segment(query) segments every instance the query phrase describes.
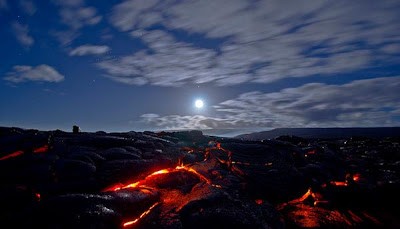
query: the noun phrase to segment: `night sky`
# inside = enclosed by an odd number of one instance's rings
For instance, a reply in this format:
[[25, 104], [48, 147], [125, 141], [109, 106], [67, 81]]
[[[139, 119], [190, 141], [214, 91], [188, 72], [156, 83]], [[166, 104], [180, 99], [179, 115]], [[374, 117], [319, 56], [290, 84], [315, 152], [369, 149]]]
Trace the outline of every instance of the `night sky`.
[[[0, 0], [0, 126], [13, 126], [46, 130], [61, 129], [70, 131], [73, 125], [79, 125], [83, 131], [124, 131], [202, 129], [212, 134], [231, 135], [280, 127], [355, 127], [400, 126], [400, 0], [308, 1], [238, 0], [64, 0]], [[197, 99], [204, 101], [204, 107], [197, 109], [194, 105]]]

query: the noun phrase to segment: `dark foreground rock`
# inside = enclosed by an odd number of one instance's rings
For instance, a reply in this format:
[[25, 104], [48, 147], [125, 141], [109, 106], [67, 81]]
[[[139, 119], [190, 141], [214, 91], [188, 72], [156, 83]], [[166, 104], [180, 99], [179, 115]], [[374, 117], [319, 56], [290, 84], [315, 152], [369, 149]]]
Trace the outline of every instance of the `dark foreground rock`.
[[246, 141], [205, 136], [199, 131], [168, 133], [137, 132], [113, 133], [98, 132], [94, 133], [26, 130], [15, 128], [0, 128], [0, 220], [11, 228], [283, 228], [321, 227], [328, 228], [398, 228], [400, 181], [400, 138], [373, 139], [360, 137], [344, 139], [307, 139], [291, 136], [283, 136], [272, 140]]

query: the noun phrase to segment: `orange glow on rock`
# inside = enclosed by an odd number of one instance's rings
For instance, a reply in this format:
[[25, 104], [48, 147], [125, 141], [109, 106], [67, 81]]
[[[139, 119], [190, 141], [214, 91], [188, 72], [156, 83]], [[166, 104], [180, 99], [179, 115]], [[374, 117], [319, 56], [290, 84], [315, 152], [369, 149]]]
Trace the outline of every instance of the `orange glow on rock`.
[[35, 195], [38, 199], [39, 202], [41, 198], [41, 196], [39, 193], [35, 193]]
[[16, 186], [17, 189], [23, 190], [27, 190], [27, 187], [25, 186]]
[[374, 217], [370, 215], [366, 212], [363, 212], [363, 215], [367, 218], [372, 221], [376, 224], [381, 226], [382, 224], [379, 220]]
[[255, 202], [260, 205], [261, 204], [263, 203], [263, 200], [259, 199], [256, 199]]
[[353, 225], [350, 219], [345, 215], [336, 210], [330, 210], [318, 207], [310, 206], [303, 204], [299, 204], [293, 207], [295, 208], [287, 216], [300, 228], [318, 228], [320, 227], [325, 228], [330, 226], [325, 223], [327, 223], [327, 219], [331, 222], [333, 222], [346, 228]]
[[122, 227], [123, 225], [123, 227], [127, 227], [132, 225], [136, 223], [142, 218], [148, 214], [149, 214], [152, 209], [160, 203], [156, 203], [154, 204], [146, 211], [142, 213], [139, 217], [134, 220], [123, 223]]
[[357, 222], [358, 223], [362, 222], [363, 220], [358, 216], [350, 210], [348, 210], [348, 212], [350, 215], [353, 221]]
[[20, 150], [21, 151], [17, 151], [11, 154], [1, 157], [0, 160], [3, 160], [8, 159], [14, 157], [16, 157], [20, 155], [24, 154], [24, 152]]

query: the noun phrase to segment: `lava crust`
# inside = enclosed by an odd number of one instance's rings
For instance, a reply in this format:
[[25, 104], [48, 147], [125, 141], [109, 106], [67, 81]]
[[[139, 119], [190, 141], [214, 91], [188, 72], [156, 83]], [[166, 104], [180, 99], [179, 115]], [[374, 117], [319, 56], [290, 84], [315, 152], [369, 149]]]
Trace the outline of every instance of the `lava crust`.
[[234, 139], [205, 136], [199, 131], [160, 133], [145, 132], [109, 133], [70, 133], [59, 131], [42, 131], [13, 128], [0, 128], [0, 188], [2, 208], [0, 214], [1, 221], [12, 228], [234, 228], [296, 228], [311, 227], [334, 228], [400, 228], [398, 205], [400, 186], [400, 140], [393, 138], [380, 139], [358, 138], [336, 139], [309, 139], [287, 136], [261, 141], [245, 141]]

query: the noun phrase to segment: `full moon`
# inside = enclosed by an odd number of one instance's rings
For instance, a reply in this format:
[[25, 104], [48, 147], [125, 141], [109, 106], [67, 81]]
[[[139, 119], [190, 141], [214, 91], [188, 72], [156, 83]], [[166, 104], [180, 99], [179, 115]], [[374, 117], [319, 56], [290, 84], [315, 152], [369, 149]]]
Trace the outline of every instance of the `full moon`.
[[202, 108], [204, 105], [203, 101], [199, 99], [195, 101], [195, 107], [198, 108]]

